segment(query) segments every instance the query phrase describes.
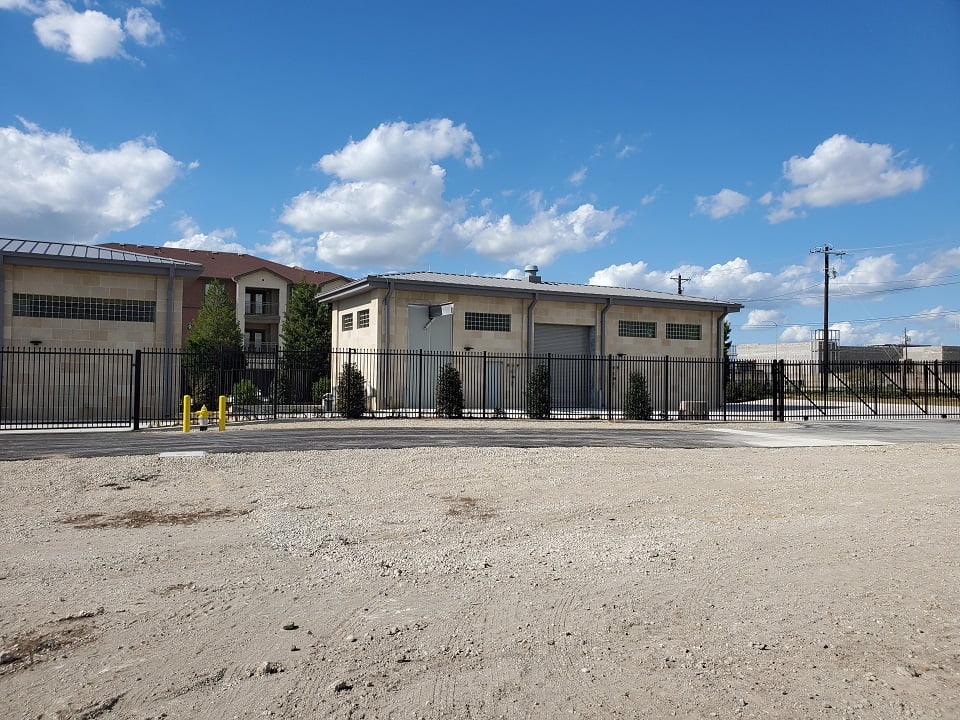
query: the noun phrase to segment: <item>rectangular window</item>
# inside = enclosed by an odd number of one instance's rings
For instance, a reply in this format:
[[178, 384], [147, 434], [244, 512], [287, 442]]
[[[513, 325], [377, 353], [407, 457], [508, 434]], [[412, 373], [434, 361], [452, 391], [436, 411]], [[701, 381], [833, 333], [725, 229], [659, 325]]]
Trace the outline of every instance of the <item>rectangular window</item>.
[[353, 313], [345, 313], [341, 315], [341, 329], [344, 331], [349, 331], [353, 329]]
[[128, 322], [155, 322], [155, 301], [76, 297], [13, 293], [13, 316]]
[[357, 328], [368, 328], [370, 324], [370, 313], [369, 309], [365, 309], [357, 311]]
[[619, 320], [619, 336], [624, 337], [649, 338], [656, 338], [656, 323], [645, 321]]
[[511, 328], [511, 314], [506, 314], [471, 312], [465, 312], [465, 330], [471, 330], [501, 332], [510, 332]]
[[680, 340], [701, 340], [701, 325], [697, 324], [666, 323], [666, 338]]

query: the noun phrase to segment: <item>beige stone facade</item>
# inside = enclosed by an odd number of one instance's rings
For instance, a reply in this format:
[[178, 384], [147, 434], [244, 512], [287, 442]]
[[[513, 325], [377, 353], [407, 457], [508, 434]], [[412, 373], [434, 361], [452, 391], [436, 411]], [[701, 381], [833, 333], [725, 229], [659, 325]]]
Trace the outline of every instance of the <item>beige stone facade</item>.
[[[104, 272], [5, 264], [3, 268], [4, 307], [9, 309], [4, 324], [3, 346], [10, 347], [76, 348], [81, 349], [102, 348], [132, 350], [166, 346], [169, 327], [171, 347], [178, 347], [181, 343], [179, 318], [182, 307], [183, 278], [118, 272]], [[32, 295], [50, 297], [84, 298], [94, 302], [101, 299], [146, 301], [153, 304], [154, 321], [127, 321], [29, 316], [14, 315], [14, 295]], [[171, 290], [172, 319], [168, 324], [168, 294]]]
[[[370, 396], [370, 408], [380, 410], [412, 403], [411, 383], [418, 383], [416, 402], [423, 404], [424, 386], [428, 395], [439, 365], [452, 360], [472, 382], [464, 382], [467, 406], [517, 406], [532, 366], [549, 355], [554, 382], [562, 382], [566, 400], [581, 407], [601, 404], [612, 383], [624, 381], [640, 361], [649, 380], [671, 405], [683, 398], [690, 380], [661, 371], [661, 359], [716, 359], [722, 357], [722, 326], [725, 315], [740, 308], [737, 304], [635, 290], [424, 273], [373, 276], [317, 296], [332, 307], [332, 347], [358, 351], [345, 357], [362, 362]], [[429, 361], [420, 360], [416, 373], [408, 369], [411, 359], [383, 356], [384, 351], [428, 353]], [[718, 384], [714, 373], [697, 379], [702, 392], [710, 396]], [[338, 363], [335, 359], [333, 384], [337, 384]]]
[[[84, 245], [0, 239], [0, 334], [3, 351], [0, 372], [0, 422], [42, 423], [54, 415], [57, 423], [95, 421], [106, 424], [129, 422], [132, 404], [132, 351], [143, 349], [180, 347], [181, 340], [181, 316], [184, 279], [198, 276], [201, 265]], [[161, 396], [156, 384], [145, 384], [140, 407], [150, 412], [161, 403], [170, 404], [176, 398]], [[164, 375], [173, 379], [175, 370], [170, 358]]]
[[[339, 348], [380, 349], [408, 349], [409, 321], [408, 307], [452, 304], [454, 308], [453, 337], [450, 350], [486, 351], [493, 353], [525, 353], [530, 345], [528, 314], [533, 299], [471, 295], [466, 293], [395, 290], [387, 308], [386, 290], [373, 288], [367, 292], [332, 303], [332, 346]], [[661, 356], [697, 358], [716, 358], [722, 331], [721, 318], [727, 314], [720, 309], [653, 307], [630, 305], [613, 305], [604, 313], [605, 303], [544, 300], [540, 299], [533, 307], [532, 320], [534, 327], [538, 324], [573, 325], [604, 329], [606, 333], [596, 332], [592, 355]], [[466, 312], [510, 315], [510, 331], [504, 332], [466, 329], [464, 319]], [[656, 323], [655, 337], [636, 337], [619, 335], [620, 320]], [[666, 324], [697, 325], [701, 330], [700, 340], [667, 338]], [[369, 312], [369, 326], [359, 328], [355, 317], [362, 309]], [[353, 316], [350, 330], [344, 330], [343, 314]], [[389, 334], [386, 320], [389, 314]]]

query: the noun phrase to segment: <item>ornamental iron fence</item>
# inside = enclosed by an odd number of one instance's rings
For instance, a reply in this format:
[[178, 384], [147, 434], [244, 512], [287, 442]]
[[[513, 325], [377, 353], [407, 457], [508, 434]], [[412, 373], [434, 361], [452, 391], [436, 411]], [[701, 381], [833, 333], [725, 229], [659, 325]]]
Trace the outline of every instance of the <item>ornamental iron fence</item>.
[[[179, 424], [183, 395], [191, 395], [195, 411], [203, 405], [216, 412], [218, 396], [227, 395], [229, 420], [327, 417], [337, 414], [337, 395], [345, 364], [354, 365], [363, 378], [364, 415], [375, 417], [436, 417], [438, 379], [444, 365], [457, 370], [463, 393], [464, 418], [522, 418], [530, 415], [531, 393], [541, 392], [547, 418], [620, 420], [642, 417], [654, 420], [781, 421], [898, 417], [943, 417], [960, 415], [960, 362], [831, 362], [826, 377], [819, 363], [628, 356], [531, 355], [472, 351], [460, 352], [336, 349], [329, 354], [272, 349], [264, 351], [238, 350], [199, 353], [180, 350], [140, 350], [134, 351], [7, 348], [0, 350], [0, 429], [163, 426]], [[546, 383], [530, 383], [536, 370]]]

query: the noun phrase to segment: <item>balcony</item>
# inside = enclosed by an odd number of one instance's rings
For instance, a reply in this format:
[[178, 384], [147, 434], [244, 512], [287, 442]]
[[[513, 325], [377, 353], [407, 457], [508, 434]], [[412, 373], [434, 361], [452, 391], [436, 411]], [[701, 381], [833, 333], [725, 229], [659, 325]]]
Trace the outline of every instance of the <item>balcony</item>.
[[270, 318], [279, 319], [279, 303], [267, 301], [248, 301], [244, 302], [244, 314], [249, 317], [264, 318]]
[[266, 342], [246, 341], [243, 346], [243, 350], [246, 352], [259, 353], [274, 353], [280, 348], [277, 342]]

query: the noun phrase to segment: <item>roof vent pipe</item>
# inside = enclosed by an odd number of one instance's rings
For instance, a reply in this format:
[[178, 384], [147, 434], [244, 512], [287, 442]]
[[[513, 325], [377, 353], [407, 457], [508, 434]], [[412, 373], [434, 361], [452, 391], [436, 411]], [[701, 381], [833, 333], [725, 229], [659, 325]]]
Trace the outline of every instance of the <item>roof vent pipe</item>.
[[541, 283], [541, 278], [538, 274], [539, 267], [535, 265], [527, 265], [524, 269], [524, 271], [527, 275], [527, 281], [534, 283]]

